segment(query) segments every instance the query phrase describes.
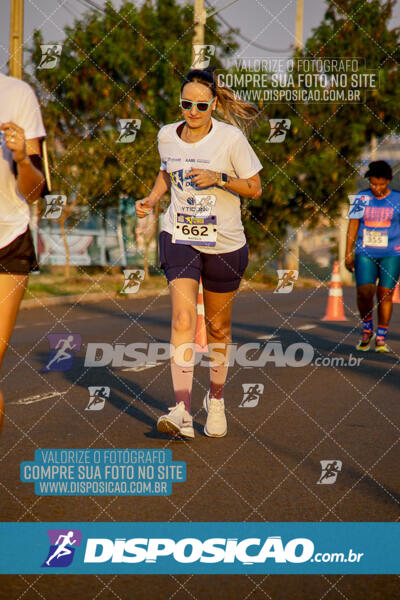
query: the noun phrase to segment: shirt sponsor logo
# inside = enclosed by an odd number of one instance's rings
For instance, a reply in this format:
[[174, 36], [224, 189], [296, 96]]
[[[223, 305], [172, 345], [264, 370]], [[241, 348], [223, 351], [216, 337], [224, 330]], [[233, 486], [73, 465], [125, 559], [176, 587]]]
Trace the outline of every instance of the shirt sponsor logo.
[[371, 198], [370, 196], [359, 194], [351, 195], [348, 196], [350, 205], [349, 209], [348, 218], [351, 219], [361, 219], [364, 217], [365, 207], [369, 205]]
[[188, 175], [190, 171], [189, 169], [180, 169], [169, 173], [171, 181], [179, 190], [183, 191], [185, 187], [190, 187], [196, 189], [200, 189], [192, 182], [192, 178]]
[[369, 227], [373, 227], [386, 228], [391, 226], [391, 222], [393, 217], [394, 211], [393, 207], [379, 207], [365, 206], [364, 219], [365, 226]]

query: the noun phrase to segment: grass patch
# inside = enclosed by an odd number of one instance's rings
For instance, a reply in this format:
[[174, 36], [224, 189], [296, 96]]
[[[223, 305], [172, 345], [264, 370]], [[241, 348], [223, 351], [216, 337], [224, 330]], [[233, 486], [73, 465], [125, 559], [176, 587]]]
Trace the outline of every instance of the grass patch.
[[[71, 276], [66, 278], [63, 270], [43, 270], [39, 275], [30, 275], [28, 282], [28, 286], [24, 298], [29, 299], [35, 297], [64, 296], [79, 294], [90, 294], [102, 292], [119, 293], [123, 287], [124, 280], [124, 276], [121, 270], [97, 269], [88, 270], [76, 269], [71, 270]], [[147, 290], [158, 290], [168, 287], [164, 276], [158, 275], [151, 275], [142, 282], [140, 287], [140, 291]]]

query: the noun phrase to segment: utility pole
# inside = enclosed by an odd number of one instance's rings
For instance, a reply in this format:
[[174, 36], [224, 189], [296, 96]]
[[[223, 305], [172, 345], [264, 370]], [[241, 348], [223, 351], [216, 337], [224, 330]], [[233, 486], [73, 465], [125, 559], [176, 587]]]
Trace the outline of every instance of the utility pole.
[[207, 12], [204, 5], [204, 0], [194, 0], [194, 28], [192, 44], [192, 63], [195, 59], [193, 46], [196, 44], [199, 45], [204, 45], [204, 33], [205, 25], [207, 18], [211, 17], [219, 13], [226, 8], [237, 2], [239, 0], [231, 0], [225, 5], [208, 13]]
[[193, 46], [196, 44], [204, 45], [204, 30], [207, 16], [204, 5], [204, 0], [194, 0], [194, 27], [192, 45], [192, 60], [194, 60], [194, 51]]
[[[23, 72], [23, 67], [24, 15], [24, 0], [11, 0], [10, 13], [10, 33], [9, 56], [9, 75], [22, 80]], [[39, 221], [39, 202], [35, 201], [31, 207], [31, 229], [33, 236], [33, 240], [36, 252], [38, 247]], [[48, 164], [46, 142], [42, 142], [42, 153], [44, 160], [46, 179], [49, 191], [51, 189], [51, 184], [47, 164]]]
[[[291, 226], [290, 225], [287, 229], [284, 256], [284, 268], [286, 269], [299, 271], [299, 254], [302, 235], [302, 231]], [[296, 7], [295, 36], [294, 49], [300, 51], [303, 47], [303, 32], [304, 10], [304, 0], [297, 0]]]
[[296, 50], [301, 50], [303, 47], [303, 31], [304, 9], [304, 0], [297, 0], [296, 9], [295, 37], [295, 41], [294, 46]]
[[9, 63], [9, 75], [17, 78], [22, 79], [23, 65], [23, 26], [24, 0], [11, 0], [10, 32]]

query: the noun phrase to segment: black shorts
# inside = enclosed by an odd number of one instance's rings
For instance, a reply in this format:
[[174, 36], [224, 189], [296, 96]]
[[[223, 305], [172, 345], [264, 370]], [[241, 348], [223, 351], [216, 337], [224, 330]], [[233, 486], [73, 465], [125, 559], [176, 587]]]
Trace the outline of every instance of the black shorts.
[[6, 246], [0, 249], [0, 274], [28, 274], [31, 272], [39, 272], [34, 246], [30, 230], [28, 226], [26, 231]]
[[160, 268], [164, 270], [168, 282], [177, 278], [190, 278], [199, 281], [201, 276], [204, 289], [214, 292], [230, 292], [238, 289], [248, 263], [248, 248], [247, 243], [241, 248], [232, 252], [217, 254], [204, 253], [189, 245], [172, 243], [172, 235], [163, 230], [159, 235], [160, 251]]

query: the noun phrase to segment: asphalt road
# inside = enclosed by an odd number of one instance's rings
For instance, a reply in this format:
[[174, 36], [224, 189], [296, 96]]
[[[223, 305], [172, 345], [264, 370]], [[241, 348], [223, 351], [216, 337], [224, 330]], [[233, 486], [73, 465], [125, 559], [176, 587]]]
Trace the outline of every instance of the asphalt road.
[[[128, 344], [134, 342], [168, 342], [170, 325], [170, 302], [168, 296], [142, 299], [111, 300], [79, 306], [60, 306], [21, 311], [4, 364], [3, 389], [6, 396], [6, 420], [0, 443], [0, 500], [2, 521], [340, 521], [395, 521], [399, 519], [399, 415], [400, 305], [396, 305], [388, 338], [393, 354], [359, 353], [355, 350], [359, 328], [353, 288], [343, 290], [348, 321], [339, 323], [321, 322], [327, 299], [327, 290], [304, 289], [287, 294], [255, 291], [239, 293], [233, 312], [233, 342], [240, 346], [246, 343], [274, 344], [273, 354], [279, 357], [281, 347], [286, 354], [292, 344], [309, 344], [315, 357], [306, 366], [279, 366], [279, 361], [256, 367], [235, 365], [229, 371], [225, 395], [229, 427], [227, 437], [213, 440], [203, 435], [205, 415], [200, 406], [208, 384], [208, 367], [196, 366], [193, 396], [196, 436], [193, 442], [173, 442], [155, 430], [155, 421], [173, 401], [168, 361], [143, 371], [114, 367], [84, 367], [87, 343]], [[260, 576], [186, 576], [74, 576], [0, 576], [0, 599], [127, 599], [320, 600], [381, 600], [400, 598], [400, 579], [394, 576]], [[33, 460], [37, 448], [171, 448], [174, 460], [187, 461], [187, 482], [175, 484], [170, 497], [35, 497], [33, 484], [19, 481], [19, 462]], [[48, 359], [49, 347], [46, 335], [53, 333], [81, 334], [83, 343], [70, 371], [41, 373]], [[111, 394], [102, 411], [87, 411], [88, 386], [110, 386]], [[340, 460], [343, 466], [333, 485], [317, 485], [321, 472], [320, 460]], [[255, 406], [243, 406], [243, 385], [251, 383], [265, 386]], [[350, 355], [363, 359], [350, 366], [346, 364]], [[344, 364], [329, 362], [342, 357]], [[293, 361], [302, 356], [299, 349]], [[315, 364], [324, 358], [325, 366]]]

